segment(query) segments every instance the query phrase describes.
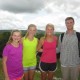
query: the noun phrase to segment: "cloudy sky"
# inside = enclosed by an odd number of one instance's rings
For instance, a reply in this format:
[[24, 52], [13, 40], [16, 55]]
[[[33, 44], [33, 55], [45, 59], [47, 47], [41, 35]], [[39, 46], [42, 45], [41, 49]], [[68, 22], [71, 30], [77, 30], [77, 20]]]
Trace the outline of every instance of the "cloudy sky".
[[55, 31], [66, 31], [65, 22], [64, 22], [66, 17], [70, 16], [74, 17], [75, 21], [75, 30], [80, 31], [80, 23], [79, 25], [80, 21], [80, 0], [7, 0], [3, 1], [5, 0], [0, 0], [0, 30], [7, 29], [7, 30], [10, 29], [17, 29], [15, 28], [22, 29], [27, 29], [27, 26], [32, 23], [38, 26], [37, 27], [37, 28], [43, 30], [44, 30], [47, 23], [51, 23], [54, 24], [55, 28]]

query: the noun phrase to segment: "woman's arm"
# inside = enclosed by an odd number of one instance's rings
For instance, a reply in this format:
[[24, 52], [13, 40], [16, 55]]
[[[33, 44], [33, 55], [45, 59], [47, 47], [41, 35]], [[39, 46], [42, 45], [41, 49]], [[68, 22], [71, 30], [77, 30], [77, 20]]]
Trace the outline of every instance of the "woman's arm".
[[57, 43], [56, 48], [58, 45], [58, 37], [56, 35], [56, 41]]
[[8, 75], [6, 62], [7, 62], [7, 56], [3, 56], [3, 61], [2, 59], [3, 63], [3, 69], [5, 77], [5, 80], [9, 80], [9, 76]]
[[42, 37], [39, 41], [37, 49], [37, 51], [42, 52], [43, 50], [41, 47], [43, 46], [44, 38]]

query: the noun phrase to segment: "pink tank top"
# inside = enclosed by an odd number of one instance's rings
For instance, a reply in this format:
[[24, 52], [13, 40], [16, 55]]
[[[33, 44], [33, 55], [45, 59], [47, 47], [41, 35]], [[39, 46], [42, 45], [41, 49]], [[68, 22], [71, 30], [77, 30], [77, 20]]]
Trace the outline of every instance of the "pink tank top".
[[48, 42], [47, 40], [44, 41], [43, 46], [43, 51], [42, 55], [40, 59], [40, 61], [48, 63], [55, 63], [56, 61], [56, 50], [57, 40], [55, 36], [54, 39], [52, 42]]

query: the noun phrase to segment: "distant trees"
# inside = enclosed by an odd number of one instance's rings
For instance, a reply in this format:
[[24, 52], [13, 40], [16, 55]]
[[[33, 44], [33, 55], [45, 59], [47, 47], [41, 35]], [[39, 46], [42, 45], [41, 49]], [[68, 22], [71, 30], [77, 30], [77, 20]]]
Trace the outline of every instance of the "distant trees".
[[[3, 49], [6, 44], [6, 43], [8, 40], [10, 35], [10, 31], [5, 31], [4, 33], [4, 31], [0, 33], [0, 57], [2, 57], [2, 53]], [[44, 34], [44, 31], [43, 31], [38, 31], [36, 35], [34, 36], [37, 37], [39, 39], [46, 34]], [[25, 29], [23, 32], [22, 30], [22, 32], [23, 37], [26, 33]], [[58, 32], [54, 34], [57, 36], [59, 36], [61, 34]]]
[[37, 37], [39, 40], [43, 35], [44, 37], [44, 33], [38, 33], [34, 36]]
[[3, 49], [6, 44], [6, 42], [7, 42], [10, 35], [10, 32], [3, 32], [5, 33], [1, 33], [0, 36], [0, 57], [2, 57], [2, 53]]

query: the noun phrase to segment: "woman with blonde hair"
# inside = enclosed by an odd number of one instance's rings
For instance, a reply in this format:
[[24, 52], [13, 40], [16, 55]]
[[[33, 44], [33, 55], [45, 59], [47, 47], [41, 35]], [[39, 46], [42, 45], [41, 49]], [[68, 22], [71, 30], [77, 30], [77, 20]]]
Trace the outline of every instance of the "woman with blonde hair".
[[[42, 52], [42, 54], [40, 58], [39, 68], [41, 72], [41, 80], [47, 80], [45, 79], [49, 80], [53, 80], [54, 73], [56, 69], [56, 60], [57, 62], [56, 57], [56, 50], [57, 42], [57, 38], [54, 34], [54, 25], [52, 24], [48, 24], [46, 25], [45, 36], [40, 39], [38, 47], [38, 51], [41, 52]], [[41, 48], [43, 45], [43, 49]]]
[[37, 62], [36, 55], [36, 50], [38, 42], [38, 39], [34, 37], [36, 33], [37, 29], [36, 30], [36, 25], [32, 24], [31, 23], [28, 27], [27, 32], [25, 36], [25, 38], [24, 36], [22, 43], [23, 41], [23, 64], [24, 76], [24, 80], [34, 80], [34, 76]]
[[11, 33], [10, 37], [4, 49], [3, 50], [3, 67], [5, 78], [5, 80], [22, 80], [23, 74], [22, 58], [22, 47], [21, 40], [22, 34], [21, 36], [21, 31], [17, 30], [13, 30]]

